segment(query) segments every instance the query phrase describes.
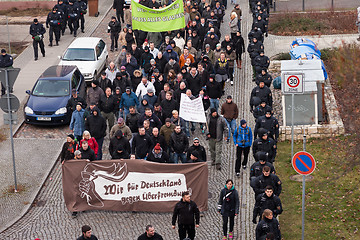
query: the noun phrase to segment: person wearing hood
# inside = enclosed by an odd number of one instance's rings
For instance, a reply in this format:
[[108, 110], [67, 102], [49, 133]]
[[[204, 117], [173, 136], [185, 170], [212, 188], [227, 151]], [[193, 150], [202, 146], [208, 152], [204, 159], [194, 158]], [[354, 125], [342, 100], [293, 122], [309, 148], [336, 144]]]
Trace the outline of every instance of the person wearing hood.
[[140, 66], [143, 70], [143, 74], [147, 76], [147, 74], [145, 70], [146, 69], [151, 68], [149, 67], [150, 63], [150, 60], [154, 58], [152, 54], [150, 53], [149, 48], [148, 46], [145, 46], [143, 54], [141, 56], [140, 60], [140, 64], [139, 64]]
[[116, 87], [120, 87], [122, 93], [124, 93], [125, 92], [127, 87], [131, 87], [131, 83], [130, 79], [127, 78], [123, 73], [119, 72], [116, 73], [116, 77], [113, 81], [113, 89], [115, 92]]
[[72, 113], [71, 119], [69, 127], [70, 129], [73, 133], [75, 137], [75, 139], [80, 140], [82, 137], [83, 132], [85, 129], [84, 117], [85, 111], [82, 107], [82, 106], [81, 102], [78, 102], [76, 106], [76, 110]]
[[[177, 46], [176, 45], [175, 41], [173, 40], [170, 41], [170, 46], [172, 47], [174, 52], [178, 55], [178, 57], [182, 54], [182, 50]], [[194, 54], [193, 56], [195, 57]]]
[[[228, 234], [230, 239], [233, 239], [234, 223], [235, 215], [236, 217], [239, 213], [239, 196], [238, 192], [235, 188], [233, 182], [233, 180], [229, 179], [226, 182], [225, 187], [221, 190], [218, 203], [218, 212], [222, 215], [223, 221], [223, 239], [227, 239]], [[228, 233], [228, 221], [229, 223], [229, 235]]]
[[182, 193], [182, 199], [176, 204], [173, 212], [172, 221], [172, 228], [175, 229], [176, 220], [178, 220], [178, 228], [179, 236], [180, 240], [182, 240], [187, 237], [192, 240], [195, 238], [196, 233], [195, 228], [199, 228], [200, 218], [200, 212], [195, 202], [191, 200], [190, 193], [187, 191]]
[[91, 136], [93, 136], [98, 144], [98, 151], [97, 160], [101, 160], [102, 158], [102, 151], [103, 141], [106, 134], [106, 129], [107, 127], [105, 119], [100, 115], [100, 111], [96, 106], [93, 110], [91, 115], [86, 119], [85, 124], [85, 130], [87, 130], [90, 132]]
[[236, 54], [234, 50], [233, 49], [232, 45], [227, 45], [226, 48], [225, 52], [225, 56], [229, 65], [229, 69], [230, 83], [232, 87], [234, 83], [234, 81], [233, 83], [234, 77], [234, 62], [236, 58]]
[[273, 212], [269, 209], [265, 209], [262, 215], [262, 219], [258, 224], [256, 228], [256, 240], [261, 240], [266, 238], [269, 233], [273, 233], [273, 234], [275, 238], [272, 239], [277, 240], [281, 240], [281, 235], [279, 223], [277, 219], [273, 217]]
[[206, 134], [208, 139], [209, 139], [209, 146], [211, 155], [212, 165], [216, 165], [216, 170], [221, 170], [222, 154], [222, 150], [223, 136], [226, 141], [228, 137], [228, 129], [227, 124], [224, 118], [218, 115], [218, 114], [215, 108], [211, 108], [210, 113], [207, 117], [207, 124], [208, 130], [207, 128], [208, 133]]
[[109, 148], [109, 152], [113, 159], [114, 159], [114, 153], [116, 153], [118, 146], [122, 146], [123, 151], [129, 154], [131, 151], [131, 146], [130, 148], [129, 140], [126, 138], [121, 130], [117, 130], [114, 136], [110, 138]]
[[166, 60], [167, 61], [169, 61], [172, 56], [173, 58], [177, 63], [179, 60], [179, 58], [177, 53], [173, 51], [173, 49], [171, 45], [168, 45], [166, 48], [164, 53], [163, 56]]
[[[248, 157], [252, 143], [252, 138], [253, 138], [251, 129], [247, 124], [246, 120], [242, 119], [239, 126], [235, 129], [233, 136], [233, 140], [236, 147], [236, 157], [235, 170], [236, 176], [240, 177], [240, 166], [242, 165], [244, 170], [246, 167], [248, 161]], [[241, 157], [242, 153], [244, 154], [244, 158], [242, 162], [241, 161]]]
[[112, 159], [129, 159], [130, 155], [129, 154], [124, 148], [122, 145], [118, 145], [116, 150], [112, 153]]
[[255, 127], [254, 132], [254, 136], [256, 137], [258, 136], [258, 132], [260, 128], [266, 129], [268, 132], [268, 136], [273, 139], [277, 142], [277, 140], [279, 136], [279, 124], [277, 119], [273, 116], [272, 117], [272, 112], [269, 110], [267, 110], [264, 116], [259, 117], [257, 118]]
[[164, 151], [160, 145], [160, 143], [156, 143], [152, 150], [149, 154], [147, 159], [145, 159], [152, 162], [163, 163], [169, 163], [169, 155]]
[[140, 104], [137, 109], [140, 114], [144, 114], [145, 113], [145, 109], [147, 108], [151, 109], [152, 112], [153, 110], [153, 106], [149, 104], [148, 100], [144, 98], [140, 101]]

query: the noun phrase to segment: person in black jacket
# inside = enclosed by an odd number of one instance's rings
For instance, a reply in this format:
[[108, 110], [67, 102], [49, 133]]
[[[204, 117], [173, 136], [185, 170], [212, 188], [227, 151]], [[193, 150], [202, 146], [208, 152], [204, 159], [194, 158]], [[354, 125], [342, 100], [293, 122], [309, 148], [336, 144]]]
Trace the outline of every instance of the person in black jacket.
[[215, 111], [218, 111], [219, 105], [219, 99], [221, 98], [222, 94], [222, 88], [220, 83], [216, 81], [215, 80], [215, 75], [213, 74], [211, 74], [209, 78], [209, 80], [206, 84], [206, 90], [208, 95], [210, 99], [210, 109], [213, 108], [217, 110]]
[[43, 57], [45, 57], [45, 51], [43, 39], [45, 34], [46, 30], [43, 25], [39, 23], [37, 18], [36, 17], [30, 27], [30, 35], [31, 35], [33, 40], [34, 56], [34, 58], [35, 62], [38, 58], [38, 46], [40, 46], [40, 49]]
[[242, 66], [242, 59], [241, 57], [242, 55], [245, 51], [244, 39], [243, 38], [240, 31], [237, 31], [236, 35], [234, 39], [232, 39], [234, 43], [234, 46], [236, 54], [236, 60], [237, 66], [240, 70]]
[[119, 32], [121, 31], [121, 27], [120, 23], [115, 19], [117, 18], [113, 16], [112, 15], [111, 20], [108, 25], [108, 35], [110, 36], [111, 40], [111, 44], [110, 51], [114, 52], [114, 48], [115, 46], [115, 51], [119, 50], [118, 49], [118, 44]]
[[277, 217], [277, 215], [281, 214], [283, 210], [280, 198], [273, 193], [273, 187], [271, 186], [267, 186], [265, 192], [266, 193], [261, 194], [256, 198], [256, 202], [253, 211], [253, 223], [256, 224], [257, 219], [256, 219], [258, 215], [261, 217], [265, 209], [269, 209], [272, 210], [274, 217]]
[[[98, 79], [99, 83], [99, 87], [105, 92], [106, 88], [108, 88], [108, 87], [114, 90], [115, 92], [115, 89], [113, 89], [112, 83], [110, 79], [106, 77], [106, 72], [103, 71], [101, 74], [101, 75]], [[125, 89], [124, 90], [125, 92]]]
[[188, 148], [187, 154], [187, 158], [188, 160], [190, 159], [190, 155], [194, 152], [197, 152], [199, 155], [198, 159], [199, 159], [204, 162], [208, 161], [207, 160], [207, 156], [206, 151], [204, 147], [200, 145], [199, 138], [195, 137], [193, 140], [193, 145]]
[[81, 159], [89, 159], [87, 160], [92, 161], [96, 160], [96, 156], [94, 151], [88, 146], [88, 142], [87, 141], [83, 141], [82, 143], [82, 147], [79, 149], [81, 153]]
[[190, 193], [186, 191], [182, 193], [182, 199], [176, 204], [173, 212], [172, 221], [172, 228], [175, 229], [175, 224], [177, 219], [178, 221], [178, 227], [179, 239], [182, 240], [186, 238], [186, 236], [192, 240], [194, 240], [195, 236], [195, 227], [197, 228], [199, 227], [200, 217], [199, 210], [196, 204], [196, 203], [191, 200]]
[[68, 101], [66, 107], [68, 110], [68, 111], [72, 113], [72, 112], [76, 110], [76, 106], [78, 102], [80, 102], [83, 109], [87, 108], [86, 107], [86, 101], [82, 98], [80, 96], [79, 97], [76, 89], [73, 89], [72, 91], [72, 95], [70, 99]]
[[112, 153], [112, 159], [129, 159], [130, 155], [129, 154], [124, 148], [122, 145], [118, 145], [116, 150]]
[[62, 150], [60, 154], [60, 159], [62, 164], [65, 162], [63, 161], [74, 159], [74, 153], [76, 150], [76, 145], [77, 145], [75, 141], [74, 140], [75, 138], [73, 134], [68, 134], [67, 137], [66, 141], [63, 145]]
[[50, 13], [48, 14], [46, 22], [46, 26], [48, 29], [50, 24], [49, 37], [49, 45], [50, 47], [54, 45], [52, 43], [53, 39], [53, 33], [55, 36], [56, 46], [60, 45], [58, 43], [60, 39], [61, 21], [61, 17], [57, 12], [57, 8], [54, 7]]
[[136, 110], [135, 106], [130, 106], [129, 109], [129, 113], [126, 117], [126, 124], [130, 129], [133, 134], [138, 132], [138, 122], [141, 116]]
[[102, 147], [104, 139], [104, 137], [106, 134], [106, 122], [104, 118], [100, 115], [100, 110], [96, 107], [92, 110], [92, 114], [88, 117], [87, 118], [85, 122], [85, 130], [89, 131], [92, 137], [94, 137], [98, 144], [98, 149], [97, 160], [101, 160], [102, 158]]
[[272, 112], [272, 108], [266, 104], [266, 103], [263, 99], [260, 104], [258, 106], [257, 105], [253, 111], [253, 115], [255, 119], [255, 123], [257, 119], [258, 118], [265, 115], [267, 111], [268, 112]]
[[129, 142], [127, 138], [123, 136], [123, 132], [121, 130], [117, 130], [119, 131], [116, 131], [115, 136], [110, 139], [109, 148], [109, 153], [111, 154], [112, 158], [115, 158], [113, 154], [116, 152], [118, 146], [122, 146], [123, 151], [129, 153], [131, 152], [131, 148]]
[[277, 140], [279, 136], [279, 124], [277, 119], [273, 116], [272, 115], [271, 111], [267, 110], [265, 114], [265, 116], [260, 116], [262, 117], [257, 118], [255, 127], [254, 132], [254, 137], [257, 137], [259, 129], [264, 128], [262, 129], [266, 129], [269, 137], [273, 139], [277, 142]]
[[162, 114], [164, 119], [173, 117], [172, 116], [172, 111], [174, 110], [178, 110], [179, 108], [178, 102], [173, 99], [173, 94], [171, 91], [167, 91], [169, 92], [166, 92], [165, 99], [161, 101], [160, 105], [162, 109]]
[[116, 104], [116, 100], [114, 96], [111, 93], [111, 88], [107, 88], [105, 91], [105, 95], [101, 95], [99, 105], [101, 112], [101, 114], [108, 123], [109, 129], [110, 132], [111, 127], [114, 126], [115, 116], [114, 114], [116, 110], [115, 108]]
[[156, 127], [155, 126], [152, 130], [152, 132], [151, 139], [153, 143], [153, 144], [152, 148], [153, 147], [157, 144], [159, 143], [162, 149], [166, 152], [168, 147], [166, 142], [164, 136], [160, 135], [159, 133], [159, 129]]
[[73, 0], [69, 0], [69, 4], [67, 9], [68, 17], [68, 25], [70, 30], [70, 34], [74, 34], [74, 37], [78, 36], [77, 35], [77, 31], [79, 27], [79, 23], [80, 9], [79, 4]]
[[229, 238], [233, 238], [234, 220], [235, 216], [239, 214], [239, 200], [238, 191], [234, 188], [233, 181], [229, 178], [226, 182], [225, 187], [221, 190], [219, 199], [218, 204], [218, 212], [222, 214], [223, 220], [223, 239], [226, 239], [228, 234], [227, 229], [228, 231], [228, 221], [230, 218], [229, 234]]
[[154, 162], [163, 163], [169, 163], [169, 156], [161, 147], [159, 143], [158, 142], [150, 152], [146, 160]]
[[258, 130], [259, 134], [259, 138], [256, 139], [253, 143], [252, 149], [254, 157], [255, 159], [257, 151], [258, 152], [261, 151], [266, 153], [267, 159], [270, 163], [273, 163], [275, 161], [276, 153], [276, 143], [273, 139], [268, 137], [268, 134], [266, 129], [262, 129], [262, 128]]
[[152, 148], [151, 148], [153, 144], [152, 143], [151, 138], [146, 134], [145, 129], [144, 127], [139, 127], [139, 133], [135, 134], [134, 138], [133, 136], [132, 147], [132, 154], [135, 154], [137, 159], [146, 159], [148, 155]]
[[[112, 8], [116, 11], [116, 14], [118, 22], [122, 21], [123, 24], [124, 22], [124, 10], [125, 0], [114, 0]], [[121, 16], [121, 20], [120, 18]]]
[[251, 187], [254, 187], [255, 185], [255, 180], [258, 176], [262, 175], [263, 169], [266, 165], [267, 166], [270, 168], [270, 172], [274, 174], [276, 173], [275, 170], [274, 166], [269, 162], [267, 160], [267, 156], [265, 152], [260, 151], [255, 154], [255, 161], [256, 161], [250, 168], [250, 183]]
[[179, 157], [182, 163], [186, 163], [186, 154], [188, 147], [188, 138], [184, 132], [182, 132], [181, 127], [182, 126], [177, 125], [174, 130], [175, 131], [171, 134], [170, 143], [170, 151], [172, 152], [173, 156], [173, 163], [178, 163]]
[[281, 240], [281, 234], [280, 230], [279, 223], [276, 218], [273, 217], [273, 212], [269, 209], [265, 209], [262, 215], [262, 219], [258, 224], [256, 228], [256, 240], [261, 240], [265, 239], [268, 233], [273, 233], [275, 237], [274, 239], [277, 240]]
[[84, 33], [85, 23], [85, 18], [84, 16], [87, 12], [87, 1], [89, 0], [78, 0], [79, 11], [80, 13], [79, 17], [80, 23], [81, 32]]
[[253, 88], [252, 93], [251, 91], [250, 106], [251, 110], [249, 111], [253, 111], [253, 109], [255, 106], [254, 101], [254, 97], [257, 97], [261, 99], [261, 101], [265, 101], [267, 105], [269, 105], [271, 108], [273, 102], [271, 90], [266, 86], [263, 80], [260, 80], [259, 85]]
[[279, 196], [281, 194], [282, 188], [281, 182], [278, 176], [270, 172], [270, 167], [266, 166], [263, 169], [263, 174], [258, 177], [254, 180], [254, 185], [253, 189], [255, 193], [255, 197], [256, 197], [265, 192], [267, 186], [272, 186], [274, 190], [275, 195]]
[[160, 234], [156, 233], [154, 227], [151, 225], [147, 225], [146, 228], [145, 234], [144, 232], [143, 234], [139, 236], [137, 240], [163, 240], [162, 236]]

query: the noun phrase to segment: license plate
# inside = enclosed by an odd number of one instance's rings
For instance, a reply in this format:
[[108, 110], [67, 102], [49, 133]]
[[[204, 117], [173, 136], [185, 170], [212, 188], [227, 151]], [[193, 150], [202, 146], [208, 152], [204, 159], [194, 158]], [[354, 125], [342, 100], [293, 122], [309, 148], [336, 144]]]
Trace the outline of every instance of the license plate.
[[51, 117], [37, 117], [37, 120], [40, 121], [51, 121]]

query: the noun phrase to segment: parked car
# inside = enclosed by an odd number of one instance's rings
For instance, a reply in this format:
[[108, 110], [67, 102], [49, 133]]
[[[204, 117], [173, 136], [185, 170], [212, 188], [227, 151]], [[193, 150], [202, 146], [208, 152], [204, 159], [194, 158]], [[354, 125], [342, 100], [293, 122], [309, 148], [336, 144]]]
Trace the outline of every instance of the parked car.
[[65, 52], [63, 56], [60, 57], [61, 61], [60, 61], [59, 65], [76, 65], [84, 76], [85, 80], [89, 82], [95, 79], [97, 79], [101, 72], [106, 66], [108, 55], [107, 48], [105, 42], [101, 38], [93, 37], [84, 37], [80, 38], [76, 38], [70, 45]]
[[30, 95], [24, 107], [24, 115], [26, 123], [41, 125], [60, 125], [69, 123], [71, 118], [71, 114], [66, 107], [68, 101], [71, 97], [72, 89], [76, 89], [81, 97], [85, 99], [86, 93], [86, 85], [82, 74], [76, 66], [62, 66], [52, 66], [45, 70], [36, 82], [32, 90], [27, 90], [26, 93]]

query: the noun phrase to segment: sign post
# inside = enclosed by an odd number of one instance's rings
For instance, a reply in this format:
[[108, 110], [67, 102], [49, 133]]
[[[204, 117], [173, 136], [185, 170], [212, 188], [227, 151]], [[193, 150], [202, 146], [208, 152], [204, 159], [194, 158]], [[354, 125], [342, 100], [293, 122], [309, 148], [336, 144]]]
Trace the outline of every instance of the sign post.
[[294, 95], [297, 94], [303, 94], [304, 92], [304, 74], [302, 73], [290, 72], [286, 72], [282, 74], [282, 90], [283, 94], [291, 94], [292, 103], [291, 106], [291, 156], [293, 156], [294, 152], [294, 145], [293, 147], [294, 139]]
[[293, 156], [292, 161], [292, 165], [295, 171], [300, 174], [303, 175], [302, 190], [302, 240], [304, 240], [305, 217], [305, 177], [310, 174], [315, 170], [316, 164], [314, 157], [309, 153], [305, 151], [306, 145], [306, 137], [304, 133], [304, 143], [303, 148], [304, 146], [304, 151], [298, 152]]
[[[10, 137], [11, 141], [12, 159], [13, 163], [14, 181], [14, 192], [17, 192], [17, 180], [16, 173], [15, 156], [14, 152], [13, 129], [13, 122], [15, 121], [13, 113], [17, 111], [20, 105], [20, 103], [17, 97], [9, 93], [13, 86], [20, 70], [20, 68], [3, 68], [1, 69], [0, 70], [0, 79], [1, 83], [5, 86], [6, 90], [6, 96], [1, 98], [0, 103], [1, 108], [4, 112], [8, 113], [9, 118], [8, 121], [10, 125]], [[6, 119], [4, 119], [5, 124], [6, 123]]]

